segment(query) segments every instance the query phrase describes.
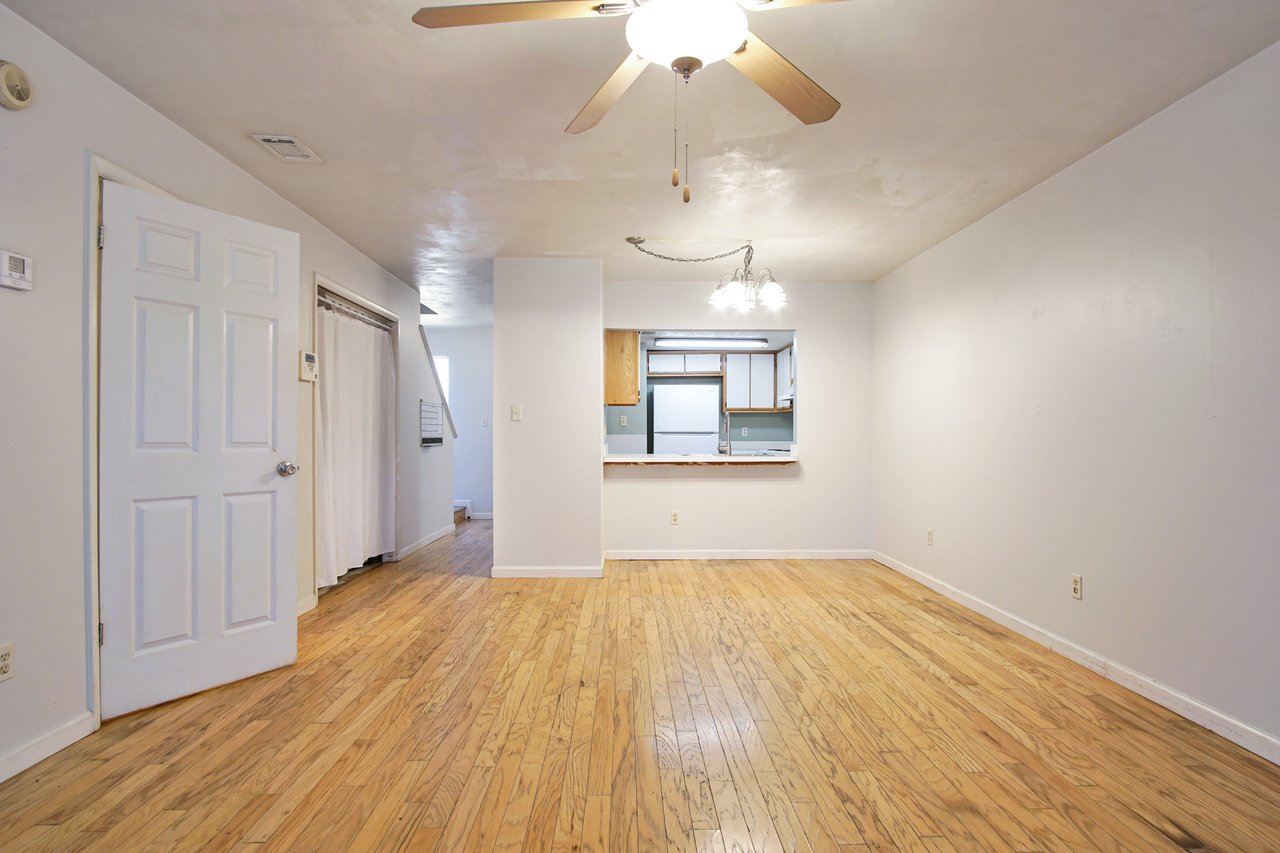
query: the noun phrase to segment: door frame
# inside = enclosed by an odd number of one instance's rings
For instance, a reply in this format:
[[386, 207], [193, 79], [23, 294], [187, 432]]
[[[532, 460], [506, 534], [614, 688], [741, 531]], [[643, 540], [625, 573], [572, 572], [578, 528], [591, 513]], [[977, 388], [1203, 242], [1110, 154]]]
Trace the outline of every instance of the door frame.
[[[383, 555], [384, 562], [397, 562], [400, 558], [400, 534], [402, 515], [402, 498], [400, 476], [401, 436], [401, 372], [400, 343], [401, 321], [397, 313], [343, 286], [317, 270], [313, 275], [307, 302], [310, 312], [311, 348], [315, 351], [318, 334], [318, 320], [316, 310], [318, 290], [322, 288], [383, 318], [391, 324], [392, 361], [394, 366], [393, 400], [395, 489], [395, 534], [396, 550]], [[315, 430], [320, 418], [318, 389], [313, 389], [312, 404], [311, 456], [309, 460], [312, 489], [312, 575], [310, 609], [315, 608], [319, 593], [315, 586], [315, 573], [317, 546], [316, 506], [318, 495]], [[323, 364], [319, 364], [321, 383], [327, 367]]]
[[84, 301], [84, 367], [85, 392], [83, 404], [84, 448], [84, 522], [83, 533], [85, 544], [85, 625], [87, 674], [86, 693], [88, 709], [92, 714], [94, 732], [101, 727], [101, 679], [98, 628], [100, 623], [99, 578], [99, 471], [100, 451], [98, 429], [100, 406], [101, 274], [101, 251], [98, 238], [102, 224], [102, 181], [109, 181], [169, 198], [178, 198], [148, 181], [92, 152], [87, 152], [85, 160], [86, 207]]

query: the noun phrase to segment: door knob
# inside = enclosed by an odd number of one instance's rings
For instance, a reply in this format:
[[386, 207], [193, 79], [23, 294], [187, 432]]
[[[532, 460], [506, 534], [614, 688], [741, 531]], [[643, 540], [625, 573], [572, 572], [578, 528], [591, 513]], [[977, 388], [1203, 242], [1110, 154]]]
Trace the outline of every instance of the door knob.
[[276, 466], [277, 473], [283, 477], [291, 476], [297, 473], [300, 467], [291, 462], [283, 461]]

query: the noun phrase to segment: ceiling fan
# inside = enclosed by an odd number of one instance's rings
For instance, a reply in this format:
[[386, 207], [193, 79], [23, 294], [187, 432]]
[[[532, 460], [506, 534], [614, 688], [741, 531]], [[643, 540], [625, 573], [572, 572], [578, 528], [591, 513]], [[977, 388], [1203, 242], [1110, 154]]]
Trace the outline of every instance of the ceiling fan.
[[523, 2], [506, 2], [421, 8], [412, 20], [427, 29], [553, 19], [630, 15], [625, 32], [632, 51], [565, 129], [569, 133], [580, 133], [595, 126], [614, 105], [650, 62], [669, 68], [685, 78], [709, 64], [725, 59], [807, 125], [828, 121], [838, 111], [840, 103], [766, 43], [748, 31], [745, 12], [835, 2], [840, 0], [605, 0], [527, 0]]

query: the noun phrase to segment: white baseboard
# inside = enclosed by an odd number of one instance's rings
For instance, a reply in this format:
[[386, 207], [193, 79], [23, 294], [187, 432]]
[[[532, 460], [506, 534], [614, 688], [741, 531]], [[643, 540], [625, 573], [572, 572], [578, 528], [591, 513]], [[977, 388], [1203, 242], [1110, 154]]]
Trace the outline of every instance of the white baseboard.
[[399, 561], [404, 559], [426, 546], [448, 534], [455, 532], [457, 526], [450, 522], [450, 524], [436, 531], [415, 543], [394, 553], [392, 561]]
[[496, 578], [603, 578], [603, 566], [556, 566], [550, 567], [528, 566], [494, 566], [491, 571], [491, 577]]
[[1276, 764], [1280, 764], [1280, 738], [1253, 727], [1151, 678], [1038, 626], [983, 600], [962, 591], [934, 577], [881, 553], [876, 553], [873, 559], [1018, 633], [1051, 649], [1203, 727]]
[[725, 550], [611, 550], [604, 552], [607, 560], [775, 560], [798, 559], [821, 560], [862, 560], [875, 559], [875, 552], [870, 550]]
[[93, 732], [95, 728], [94, 714], [86, 709], [81, 714], [32, 740], [0, 756], [0, 782], [5, 781]]
[[493, 520], [493, 513], [484, 513], [476, 512], [469, 515], [470, 518], [478, 520]]
[[297, 615], [301, 616], [318, 606], [318, 594], [305, 599], [298, 601], [297, 606]]

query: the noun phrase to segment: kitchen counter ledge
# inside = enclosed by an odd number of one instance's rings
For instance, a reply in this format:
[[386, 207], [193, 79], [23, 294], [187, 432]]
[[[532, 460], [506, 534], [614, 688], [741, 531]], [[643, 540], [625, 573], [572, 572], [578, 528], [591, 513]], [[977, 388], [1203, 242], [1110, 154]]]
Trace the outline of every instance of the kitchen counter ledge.
[[798, 456], [794, 454], [788, 456], [740, 455], [732, 456], [721, 454], [712, 455], [704, 454], [675, 455], [623, 454], [607, 454], [602, 458], [605, 466], [643, 466], [666, 465], [701, 466], [770, 465], [786, 465], [798, 463]]

